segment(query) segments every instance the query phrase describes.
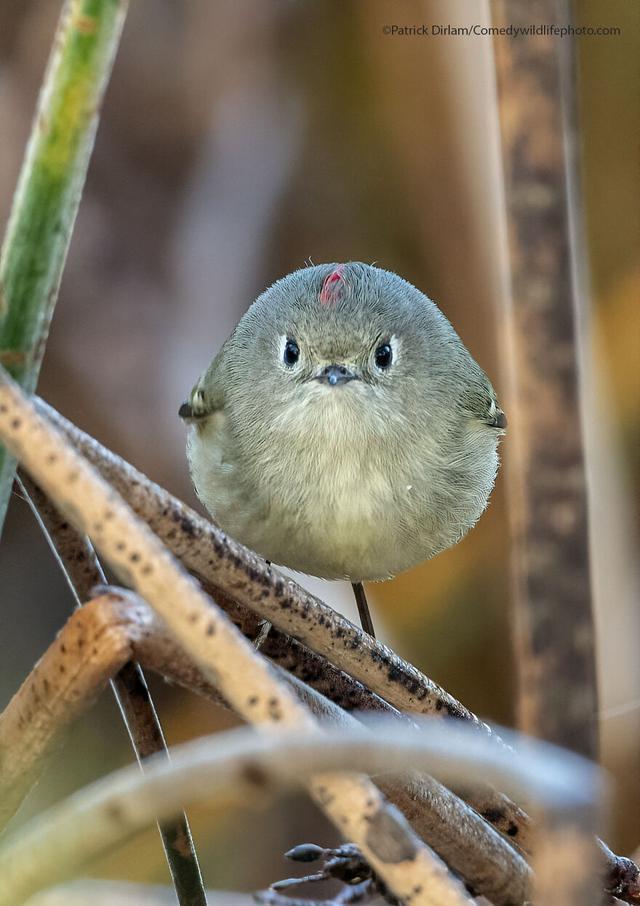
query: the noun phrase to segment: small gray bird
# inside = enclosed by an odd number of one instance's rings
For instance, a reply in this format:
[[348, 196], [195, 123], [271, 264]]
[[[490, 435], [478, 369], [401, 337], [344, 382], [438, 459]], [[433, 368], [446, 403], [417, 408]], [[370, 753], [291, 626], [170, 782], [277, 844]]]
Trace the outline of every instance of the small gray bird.
[[437, 306], [411, 284], [393, 273], [362, 263], [331, 264], [303, 268], [277, 281], [252, 304], [179, 411], [189, 423], [188, 456], [196, 492], [219, 526], [268, 560], [316, 576], [360, 581], [388, 579], [458, 542], [475, 523], [487, 505], [498, 467], [497, 447], [507, 423], [490, 382]]

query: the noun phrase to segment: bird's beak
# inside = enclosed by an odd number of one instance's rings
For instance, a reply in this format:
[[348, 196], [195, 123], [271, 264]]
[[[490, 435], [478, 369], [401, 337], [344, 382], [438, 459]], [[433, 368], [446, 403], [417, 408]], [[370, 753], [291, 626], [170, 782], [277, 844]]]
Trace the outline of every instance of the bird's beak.
[[327, 384], [331, 386], [335, 386], [346, 383], [350, 381], [359, 379], [358, 375], [344, 365], [340, 364], [330, 364], [321, 369], [314, 377], [314, 379]]
[[201, 413], [197, 411], [194, 412], [191, 402], [185, 401], [180, 407], [178, 411], [178, 415], [182, 420], [188, 424], [194, 424], [206, 417], [207, 413]]

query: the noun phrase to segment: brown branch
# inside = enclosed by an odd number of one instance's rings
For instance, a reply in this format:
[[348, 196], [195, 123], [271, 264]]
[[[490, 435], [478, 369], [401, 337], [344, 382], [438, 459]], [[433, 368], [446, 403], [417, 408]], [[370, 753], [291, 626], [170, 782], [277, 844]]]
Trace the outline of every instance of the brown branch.
[[[5, 808], [17, 806], [42, 767], [47, 756], [59, 745], [66, 726], [91, 704], [110, 676], [127, 658], [134, 658], [143, 666], [195, 692], [219, 701], [219, 693], [187, 657], [146, 603], [132, 593], [111, 588], [75, 613], [0, 717], [0, 757], [14, 768], [0, 779], [0, 800]], [[376, 781], [387, 797], [405, 814], [418, 834], [464, 879], [469, 889], [485, 895], [497, 906], [507, 906], [524, 901], [530, 886], [530, 870], [522, 858], [480, 816], [433, 778], [412, 772], [403, 776], [381, 775]], [[286, 677], [297, 696], [322, 722], [349, 728], [357, 724], [354, 718], [294, 677]], [[47, 710], [38, 707], [45, 684], [48, 696]], [[101, 640], [108, 635], [103, 658]]]
[[[158, 613], [184, 649], [240, 715], [271, 735], [293, 726], [300, 735], [322, 738], [322, 727], [216, 605], [156, 537], [90, 464], [41, 415], [4, 370], [0, 367], [0, 438], [79, 531], [86, 533], [119, 577], [141, 594]], [[309, 793], [344, 836], [358, 845], [372, 868], [399, 899], [408, 899], [416, 906], [425, 906], [440, 894], [444, 901], [461, 905], [467, 898], [458, 882], [447, 874], [445, 866], [412, 830], [400, 812], [389, 806], [373, 783], [363, 775], [345, 772], [316, 775], [309, 780]]]
[[[290, 579], [285, 578], [250, 551], [82, 431], [37, 397], [36, 406], [101, 473], [151, 529], [201, 582], [218, 603], [230, 612], [233, 620], [245, 630], [245, 622], [256, 628], [256, 614], [273, 625], [260, 650], [285, 666], [328, 697], [334, 699], [334, 682], [338, 681], [336, 699], [342, 706], [385, 710], [379, 699], [371, 699], [367, 687], [399, 711], [452, 717], [471, 722], [479, 732], [500, 741], [490, 729], [457, 700], [414, 667]], [[524, 811], [503, 795], [487, 788], [465, 791], [466, 800], [513, 843], [530, 852], [530, 822]], [[327, 669], [327, 662], [334, 665], [342, 674]], [[359, 681], [355, 687], [349, 676]]]
[[[89, 538], [80, 535], [68, 521], [64, 519], [43, 492], [28, 475], [20, 472], [18, 483], [66, 578], [78, 608], [90, 597], [91, 587], [107, 582]], [[161, 725], [143, 673], [139, 665], [132, 661], [123, 664], [117, 675], [110, 674], [109, 679], [138, 762], [142, 768], [144, 759], [159, 752], [168, 753]], [[180, 906], [207, 906], [201, 873], [187, 816], [182, 813], [174, 824], [158, 827], [170, 872]]]
[[[520, 719], [523, 730], [597, 760], [597, 690], [595, 664], [595, 638], [591, 601], [586, 480], [583, 455], [578, 363], [577, 293], [573, 271], [577, 223], [570, 223], [567, 144], [575, 125], [571, 38], [536, 36], [494, 38], [509, 228], [512, 292], [506, 318], [512, 352], [510, 375], [512, 420], [507, 461], [514, 542], [516, 664], [520, 673]], [[537, 0], [526, 4], [504, 0], [491, 0], [496, 25], [524, 26], [534, 22], [566, 25], [572, 20], [569, 0]]]
[[[264, 619], [282, 619], [278, 601], [285, 587], [290, 613], [301, 627], [300, 638], [316, 604], [320, 607], [314, 635], [318, 650], [326, 653], [327, 658], [341, 664], [344, 648], [368, 643], [365, 634], [292, 581], [285, 582], [251, 552], [229, 539], [217, 528], [62, 416], [54, 409], [36, 397], [34, 401], [38, 410], [50, 420], [123, 496], [135, 512], [143, 518], [189, 569], [191, 564], [211, 571], [220, 558], [228, 556], [241, 578], [232, 576], [227, 594], [212, 582], [205, 582], [222, 606], [234, 608], [234, 619], [239, 623], [251, 613], [251, 606], [243, 606], [229, 596], [238, 590], [233, 582], [244, 584], [243, 575], [261, 566], [261, 583], [277, 590], [273, 605], [273, 594], [262, 598], [266, 610], [260, 611], [258, 599], [253, 609]], [[384, 670], [376, 672], [381, 697], [402, 710], [405, 700], [404, 687], [396, 680], [403, 677], [419, 700], [433, 705], [435, 714], [449, 714], [448, 705], [454, 701], [451, 716], [474, 720], [474, 716], [451, 696], [384, 646], [373, 642], [374, 656], [387, 665], [389, 674], [386, 684]], [[528, 816], [507, 797], [487, 787], [479, 787], [474, 791], [464, 790], [464, 798], [488, 821], [528, 853], [532, 850], [532, 832]], [[605, 861], [605, 889], [614, 891], [618, 897], [632, 904], [640, 904], [640, 871], [633, 861], [613, 854], [602, 844]], [[287, 632], [276, 638], [276, 652], [288, 670], [299, 652], [307, 652], [306, 648], [300, 644], [287, 655]], [[320, 661], [312, 661], [313, 667], [305, 676], [304, 661], [294, 663], [297, 675], [314, 686], [323, 669]], [[351, 695], [348, 674], [344, 673], [347, 693], [340, 692], [339, 704], [348, 709]], [[275, 635], [272, 629], [261, 649], [267, 653], [269, 642]], [[353, 694], [367, 696], [368, 691], [364, 685]], [[320, 688], [329, 698], [333, 698], [332, 689]]]

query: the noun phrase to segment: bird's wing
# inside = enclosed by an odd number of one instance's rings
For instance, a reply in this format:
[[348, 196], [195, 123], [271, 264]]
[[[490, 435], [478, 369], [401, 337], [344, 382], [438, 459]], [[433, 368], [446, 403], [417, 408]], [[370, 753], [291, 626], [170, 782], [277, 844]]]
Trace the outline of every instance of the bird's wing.
[[200, 420], [223, 408], [224, 401], [222, 384], [218, 377], [222, 355], [222, 351], [213, 360], [211, 364], [193, 387], [188, 400], [182, 404], [179, 410], [179, 416], [185, 420]]
[[497, 430], [504, 431], [507, 426], [507, 417], [498, 402], [496, 394], [489, 380], [483, 374], [484, 380], [477, 384], [475, 382], [468, 388], [463, 401], [463, 406], [468, 415]]

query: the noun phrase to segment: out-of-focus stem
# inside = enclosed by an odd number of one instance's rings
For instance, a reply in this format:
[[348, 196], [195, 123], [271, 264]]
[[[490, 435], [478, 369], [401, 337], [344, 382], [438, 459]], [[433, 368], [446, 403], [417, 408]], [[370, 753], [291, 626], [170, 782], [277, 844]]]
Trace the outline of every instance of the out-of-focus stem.
[[[505, 449], [510, 485], [511, 519], [514, 536], [514, 623], [520, 686], [520, 724], [528, 732], [597, 760], [597, 692], [587, 524], [587, 506], [578, 369], [577, 288], [574, 270], [577, 239], [570, 213], [567, 143], [575, 126], [571, 38], [552, 35], [496, 36], [495, 49], [508, 216], [512, 293], [505, 317], [510, 350], [510, 437]], [[502, 0], [491, 0], [495, 25], [527, 26], [539, 22], [565, 25], [572, 20], [567, 0], [536, 0], [527, 4]]]
[[[110, 75], [127, 9], [127, 0], [67, 0], [62, 12], [41, 91], [0, 257], [0, 362], [29, 393], [35, 388], [64, 264], [93, 146], [102, 98]], [[0, 445], [0, 531], [2, 526], [15, 470], [15, 462]]]

